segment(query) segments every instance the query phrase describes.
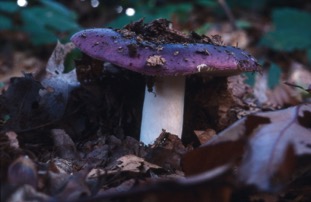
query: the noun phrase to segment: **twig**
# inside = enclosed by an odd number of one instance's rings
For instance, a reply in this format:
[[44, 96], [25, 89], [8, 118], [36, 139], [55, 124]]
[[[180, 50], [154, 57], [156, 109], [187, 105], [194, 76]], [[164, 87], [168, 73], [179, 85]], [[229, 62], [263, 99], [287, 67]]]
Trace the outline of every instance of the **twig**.
[[306, 89], [301, 86], [291, 83], [290, 83], [286, 81], [283, 83], [289, 86], [298, 88], [303, 90], [309, 93], [311, 93], [311, 84], [308, 89]]
[[237, 30], [236, 22], [234, 17], [231, 11], [231, 10], [227, 4], [225, 0], [218, 0], [218, 2], [225, 12], [227, 16], [229, 19], [231, 25], [233, 29], [233, 30]]

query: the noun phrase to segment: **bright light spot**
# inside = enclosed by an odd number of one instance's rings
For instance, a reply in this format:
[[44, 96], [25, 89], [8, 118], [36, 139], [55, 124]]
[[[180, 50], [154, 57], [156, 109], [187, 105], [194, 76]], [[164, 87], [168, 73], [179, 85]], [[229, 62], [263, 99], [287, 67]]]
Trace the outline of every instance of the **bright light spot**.
[[17, 0], [17, 5], [21, 7], [26, 7], [28, 4], [27, 0]]
[[91, 5], [94, 9], [95, 8], [99, 6], [99, 1], [97, 0], [91, 0]]
[[115, 9], [117, 13], [121, 13], [123, 11], [123, 7], [121, 6], [117, 6]]
[[127, 8], [125, 12], [125, 14], [129, 16], [133, 16], [135, 14], [135, 10], [132, 8]]

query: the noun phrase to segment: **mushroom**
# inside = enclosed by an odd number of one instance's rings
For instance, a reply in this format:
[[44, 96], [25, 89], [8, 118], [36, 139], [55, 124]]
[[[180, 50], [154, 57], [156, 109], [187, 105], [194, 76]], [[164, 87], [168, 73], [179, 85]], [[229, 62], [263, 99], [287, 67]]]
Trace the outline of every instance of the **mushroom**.
[[151, 144], [156, 139], [163, 129], [180, 137], [182, 133], [185, 89], [185, 75], [197, 74], [217, 76], [228, 76], [237, 74], [248, 71], [260, 71], [260, 66], [254, 58], [246, 52], [238, 48], [230, 46], [223, 46], [211, 43], [203, 42], [184, 42], [180, 43], [174, 42], [156, 42], [143, 38], [142, 34], [138, 34], [128, 29], [124, 29], [118, 30], [106, 28], [97, 28], [84, 30], [77, 33], [72, 36], [71, 40], [81, 51], [90, 56], [97, 59], [109, 62], [118, 66], [146, 75], [156, 77], [153, 93], [148, 92], [148, 87], [146, 89], [143, 108], [140, 139], [144, 144]]

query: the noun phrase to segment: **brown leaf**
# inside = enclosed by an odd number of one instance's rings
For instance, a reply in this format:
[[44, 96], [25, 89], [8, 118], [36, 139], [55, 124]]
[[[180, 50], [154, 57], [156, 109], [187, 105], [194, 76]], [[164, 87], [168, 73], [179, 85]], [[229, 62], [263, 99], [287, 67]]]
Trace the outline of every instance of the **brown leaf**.
[[64, 60], [68, 52], [72, 50], [75, 47], [71, 43], [63, 45], [58, 43], [49, 61], [44, 75], [37, 74], [35, 78], [32, 73], [24, 73], [24, 77], [15, 77], [10, 79], [10, 84], [8, 88], [0, 97], [0, 107], [1, 117], [10, 117], [5, 123], [3, 127], [4, 129], [17, 131], [22, 130], [27, 130], [44, 125], [49, 122], [57, 120], [61, 118], [65, 111], [66, 105], [71, 91], [79, 85], [76, 79], [75, 70], [68, 73], [63, 73], [64, 69]]
[[[311, 143], [311, 132], [310, 128], [307, 128], [300, 124], [298, 120], [307, 121], [308, 116], [305, 115], [311, 112], [311, 104], [305, 104], [283, 110], [272, 112], [262, 113], [258, 113], [258, 115], [269, 118], [271, 122], [270, 124], [266, 124], [259, 126], [257, 130], [253, 132], [249, 140], [247, 152], [246, 152], [240, 168], [239, 175], [240, 179], [248, 184], [254, 184], [259, 188], [265, 190], [273, 190], [277, 187], [275, 182], [272, 181], [275, 176], [281, 175], [280, 170], [282, 165], [287, 164], [287, 167], [294, 167], [294, 163], [288, 155], [297, 157], [301, 155], [311, 155], [311, 150], [309, 146]], [[291, 151], [294, 150], [294, 155]], [[291, 150], [290, 146], [294, 148]]]
[[214, 136], [216, 135], [216, 132], [212, 129], [206, 129], [205, 131], [195, 130], [194, 131], [194, 132], [201, 144], [203, 144], [207, 142], [209, 140]]
[[127, 155], [122, 157], [117, 160], [117, 163], [114, 168], [111, 168], [112, 173], [113, 172], [126, 171], [137, 172], [141, 172], [145, 173], [146, 172], [150, 169], [159, 169], [160, 167], [156, 165], [150, 163], [146, 161], [142, 158], [138, 157], [134, 155]]
[[[293, 174], [294, 168], [302, 165], [296, 165], [299, 156], [311, 154], [311, 134], [310, 123], [311, 104], [305, 104], [283, 110], [271, 112], [259, 113], [240, 120], [208, 142], [202, 147], [190, 152], [184, 156], [183, 167], [187, 175], [200, 172], [231, 162], [234, 156], [236, 158], [243, 156], [238, 172], [238, 178], [243, 182], [247, 184], [254, 185], [262, 190], [271, 191], [275, 191], [283, 185], [289, 175]], [[248, 140], [244, 151], [238, 145], [242, 140]]]
[[217, 167], [232, 163], [233, 163], [241, 157], [244, 149], [245, 141], [241, 140], [235, 141], [228, 141], [213, 145], [204, 146], [189, 152], [184, 155], [182, 159], [182, 167], [184, 172], [186, 176], [191, 176], [197, 174], [217, 168]]
[[266, 105], [270, 107], [282, 107], [286, 105], [296, 105], [302, 102], [303, 98], [302, 94], [306, 94], [307, 89], [309, 84], [310, 86], [311, 73], [308, 68], [296, 62], [291, 62], [290, 67], [290, 71], [286, 74], [282, 73], [280, 83], [272, 89], [268, 88], [268, 77], [269, 77], [267, 69], [260, 75], [257, 75], [254, 90], [254, 94], [260, 103]]
[[178, 136], [170, 134], [164, 130], [163, 130], [159, 137], [156, 140], [149, 150], [146, 156], [145, 157], [146, 161], [148, 161], [155, 164], [160, 166], [168, 170], [180, 170], [180, 160], [182, 156], [187, 150], [182, 143], [180, 138]]
[[274, 88], [273, 90], [268, 90], [266, 93], [268, 97], [268, 101], [267, 102], [269, 105], [276, 106], [292, 105], [296, 105], [300, 103], [301, 103], [302, 99], [301, 96], [298, 91], [291, 87], [282, 83]]
[[7, 130], [12, 130], [16, 131], [30, 127], [34, 124], [40, 120], [37, 119], [38, 107], [40, 99], [39, 92], [44, 87], [40, 83], [34, 79], [32, 74], [26, 74], [25, 72], [24, 77], [17, 77], [11, 78], [9, 88], [4, 92], [0, 96], [0, 107], [1, 105], [0, 111], [2, 117], [9, 116], [9, 119], [4, 123], [3, 128]]
[[[229, 172], [230, 166], [224, 165], [208, 172], [204, 172], [198, 175], [192, 176], [188, 178], [181, 178], [174, 180], [164, 180], [154, 181], [146, 184], [141, 182], [138, 186], [131, 188], [133, 189], [122, 191], [118, 190], [109, 192], [104, 192], [100, 195], [96, 196], [90, 200], [90, 199], [86, 201], [133, 201], [137, 202], [142, 201], [174, 201], [185, 202], [194, 200], [200, 202], [207, 201], [228, 202], [230, 199], [232, 190], [228, 176], [230, 176]], [[129, 186], [124, 186], [127, 188]]]

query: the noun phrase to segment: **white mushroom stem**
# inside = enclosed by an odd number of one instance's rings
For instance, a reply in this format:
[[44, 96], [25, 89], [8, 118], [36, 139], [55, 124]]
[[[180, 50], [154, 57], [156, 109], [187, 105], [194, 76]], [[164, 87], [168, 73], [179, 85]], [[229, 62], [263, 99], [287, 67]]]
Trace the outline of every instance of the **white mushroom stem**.
[[164, 129], [168, 132], [176, 135], [181, 138], [182, 131], [183, 125], [184, 103], [185, 87], [185, 76], [178, 76], [174, 77], [169, 76], [167, 77], [158, 77], [153, 87], [153, 93], [149, 92], [146, 87], [143, 109], [140, 137], [140, 141], [146, 144], [152, 144]]

